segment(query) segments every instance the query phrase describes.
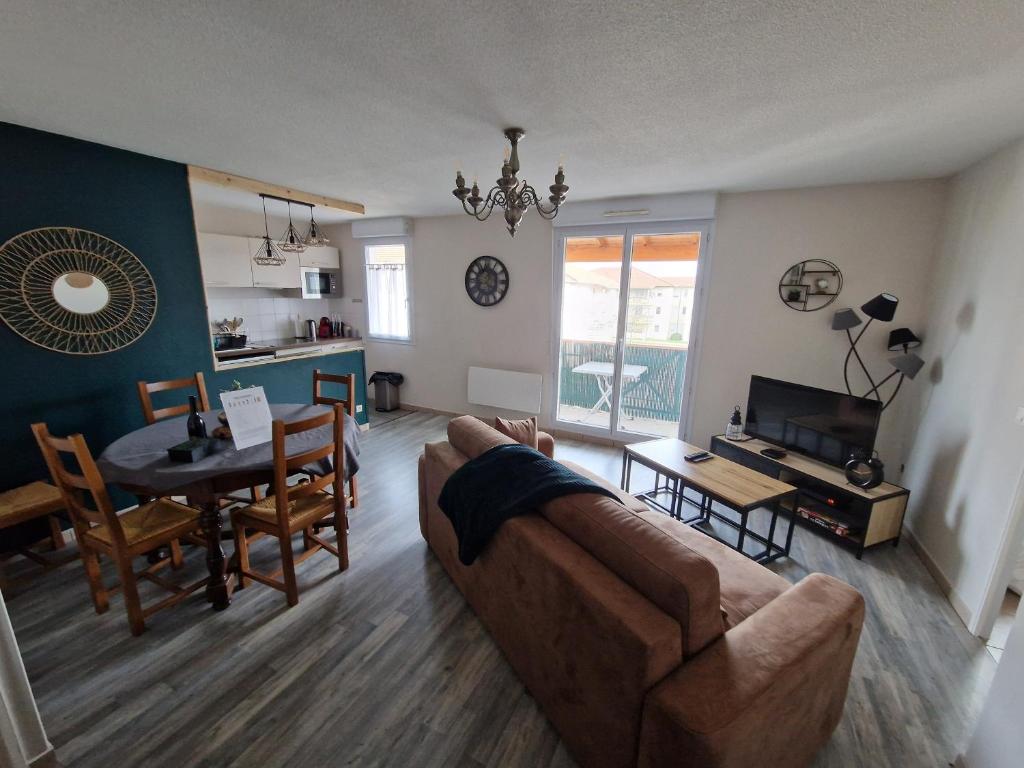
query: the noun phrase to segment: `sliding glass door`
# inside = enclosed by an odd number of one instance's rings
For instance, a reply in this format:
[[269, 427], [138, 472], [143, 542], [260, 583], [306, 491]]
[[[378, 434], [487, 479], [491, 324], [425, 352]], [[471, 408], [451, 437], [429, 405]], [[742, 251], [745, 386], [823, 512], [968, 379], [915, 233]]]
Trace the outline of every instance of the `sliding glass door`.
[[566, 228], [556, 230], [556, 261], [560, 289], [557, 345], [558, 396], [555, 403], [555, 421], [563, 428], [619, 439], [633, 439], [638, 436], [681, 437], [686, 405], [688, 358], [696, 343], [700, 264], [707, 240], [706, 224], [668, 225], [629, 225], [618, 227]]

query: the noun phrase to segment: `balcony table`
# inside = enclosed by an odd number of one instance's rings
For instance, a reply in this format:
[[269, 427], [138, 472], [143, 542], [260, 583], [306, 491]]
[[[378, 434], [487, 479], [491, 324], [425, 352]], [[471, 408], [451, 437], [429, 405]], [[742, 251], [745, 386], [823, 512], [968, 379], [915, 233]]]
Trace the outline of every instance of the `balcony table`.
[[[606, 362], [591, 361], [572, 368], [573, 373], [593, 375], [597, 380], [600, 396], [596, 404], [589, 410], [584, 419], [598, 411], [603, 405], [607, 405], [611, 411], [611, 397], [613, 389], [614, 371], [614, 363]], [[633, 381], [641, 377], [647, 370], [647, 366], [628, 364], [624, 364], [622, 368], [622, 381]]]
[[[207, 562], [210, 578], [205, 595], [216, 611], [229, 606], [234, 579], [227, 576], [225, 554], [221, 544], [223, 521], [219, 500], [239, 489], [271, 483], [273, 479], [273, 455], [271, 442], [237, 451], [230, 441], [214, 440], [213, 453], [194, 463], [171, 462], [166, 449], [187, 440], [186, 415], [151, 424], [119, 438], [103, 451], [97, 464], [105, 481], [143, 498], [185, 496], [201, 509], [200, 520], [207, 547]], [[326, 426], [319, 429], [288, 436], [286, 441], [291, 456], [328, 443], [333, 435], [332, 427]], [[327, 406], [296, 404], [270, 404], [271, 417], [289, 422], [315, 417], [328, 410]], [[344, 434], [346, 474], [349, 478], [358, 471], [358, 423], [345, 413]], [[201, 413], [209, 431], [218, 425], [217, 410]], [[327, 471], [330, 465], [317, 462], [305, 468], [311, 471]]]

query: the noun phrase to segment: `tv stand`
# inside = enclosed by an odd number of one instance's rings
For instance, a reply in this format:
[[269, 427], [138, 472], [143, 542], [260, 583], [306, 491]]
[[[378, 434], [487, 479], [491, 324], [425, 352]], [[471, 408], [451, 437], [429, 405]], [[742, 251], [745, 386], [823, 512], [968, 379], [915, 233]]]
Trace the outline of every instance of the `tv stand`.
[[886, 481], [874, 488], [863, 489], [849, 483], [841, 469], [794, 452], [776, 460], [760, 453], [765, 449], [779, 447], [759, 439], [731, 441], [720, 435], [712, 438], [711, 451], [735, 462], [797, 487], [799, 491], [793, 501], [784, 504], [792, 515], [792, 520], [854, 550], [859, 560], [866, 549], [887, 542], [898, 545], [910, 491]]

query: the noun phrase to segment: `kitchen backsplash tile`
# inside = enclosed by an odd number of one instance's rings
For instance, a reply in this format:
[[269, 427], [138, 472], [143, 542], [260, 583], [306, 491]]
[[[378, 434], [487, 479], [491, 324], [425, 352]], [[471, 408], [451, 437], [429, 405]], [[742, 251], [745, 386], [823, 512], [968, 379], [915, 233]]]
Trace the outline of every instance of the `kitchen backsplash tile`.
[[240, 332], [248, 335], [250, 341], [260, 341], [292, 337], [302, 332], [303, 321], [310, 319], [318, 321], [321, 316], [337, 317], [361, 333], [362, 320], [349, 302], [339, 299], [325, 299], [313, 300], [280, 296], [279, 292], [265, 289], [221, 289], [209, 288], [208, 292], [207, 309], [212, 332], [218, 332], [224, 319], [243, 318], [244, 323]]

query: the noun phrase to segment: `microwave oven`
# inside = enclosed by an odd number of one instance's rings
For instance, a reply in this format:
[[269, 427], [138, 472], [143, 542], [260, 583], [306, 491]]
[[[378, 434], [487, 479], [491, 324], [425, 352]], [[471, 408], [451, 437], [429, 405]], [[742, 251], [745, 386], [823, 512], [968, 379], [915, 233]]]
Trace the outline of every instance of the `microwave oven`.
[[314, 267], [300, 267], [302, 298], [316, 299], [336, 296], [340, 294], [337, 271], [333, 270], [327, 270]]

